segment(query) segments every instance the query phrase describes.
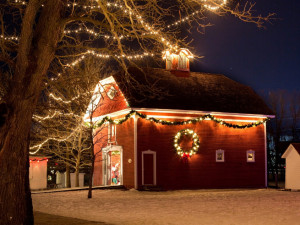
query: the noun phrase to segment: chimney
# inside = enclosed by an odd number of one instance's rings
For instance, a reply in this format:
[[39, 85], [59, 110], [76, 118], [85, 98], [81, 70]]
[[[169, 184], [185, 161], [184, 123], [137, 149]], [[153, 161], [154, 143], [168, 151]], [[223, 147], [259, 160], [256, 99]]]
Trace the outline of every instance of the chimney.
[[186, 48], [182, 48], [177, 51], [178, 52], [172, 53], [168, 50], [164, 52], [163, 53], [163, 59], [167, 60], [166, 61], [166, 69], [168, 70], [176, 76], [179, 77], [188, 77], [190, 76], [189, 59], [193, 58], [193, 56], [191, 52], [187, 49]]

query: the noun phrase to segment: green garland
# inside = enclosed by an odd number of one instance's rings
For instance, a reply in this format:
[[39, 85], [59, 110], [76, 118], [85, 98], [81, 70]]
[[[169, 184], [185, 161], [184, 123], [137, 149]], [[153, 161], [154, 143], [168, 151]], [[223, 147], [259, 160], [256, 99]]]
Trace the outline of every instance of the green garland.
[[[94, 128], [97, 128], [101, 126], [106, 122], [108, 122], [111, 124], [121, 124], [125, 122], [134, 115], [138, 115], [140, 118], [160, 124], [165, 125], [178, 125], [195, 124], [201, 122], [206, 119], [212, 120], [213, 121], [224, 126], [232, 128], [241, 129], [249, 128], [258, 126], [270, 120], [270, 118], [263, 119], [262, 121], [258, 121], [253, 123], [251, 123], [244, 125], [240, 125], [229, 123], [223, 120], [215, 118], [215, 117], [210, 114], [208, 114], [192, 119], [181, 121], [169, 121], [165, 120], [157, 119], [153, 117], [148, 117], [146, 114], [140, 113], [134, 110], [132, 110], [127, 114], [123, 117], [124, 118], [114, 120], [107, 116], [105, 117], [95, 124]], [[86, 125], [89, 126], [89, 124], [87, 121]]]
[[[199, 138], [197, 134], [197, 133], [192, 130], [188, 129], [182, 129], [184, 130], [180, 130], [174, 137], [174, 147], [178, 155], [182, 156], [183, 157], [190, 157], [196, 153], [198, 151], [200, 143]], [[191, 137], [193, 140], [192, 148], [188, 150], [185, 151], [180, 147], [179, 142], [181, 138], [183, 135], [187, 135]]]

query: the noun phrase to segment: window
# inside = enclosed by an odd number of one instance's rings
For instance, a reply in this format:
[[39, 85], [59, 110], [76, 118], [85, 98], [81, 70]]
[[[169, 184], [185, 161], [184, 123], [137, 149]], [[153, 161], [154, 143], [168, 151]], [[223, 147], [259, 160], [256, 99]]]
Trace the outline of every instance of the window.
[[216, 150], [216, 162], [224, 162], [225, 160], [224, 154], [224, 150], [218, 149], [220, 150]]
[[108, 142], [111, 143], [115, 141], [116, 131], [116, 125], [112, 124], [108, 124]]
[[112, 86], [107, 93], [107, 96], [111, 99], [113, 99], [115, 96], [117, 92], [115, 88]]
[[247, 162], [255, 162], [255, 151], [252, 150], [248, 150], [246, 155], [247, 157]]

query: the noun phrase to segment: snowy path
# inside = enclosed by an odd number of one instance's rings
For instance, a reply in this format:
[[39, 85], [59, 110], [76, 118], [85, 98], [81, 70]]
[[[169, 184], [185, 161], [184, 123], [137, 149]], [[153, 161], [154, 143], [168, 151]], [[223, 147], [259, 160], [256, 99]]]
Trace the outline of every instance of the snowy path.
[[229, 225], [296, 225], [300, 225], [300, 192], [291, 192], [272, 190], [210, 190], [155, 192], [121, 191], [119, 190], [93, 190], [93, 199], [87, 199], [87, 191], [78, 191], [43, 194], [32, 194], [34, 210], [51, 214], [77, 218], [94, 221], [99, 221], [114, 224], [130, 225], [141, 224], [169, 224], [222, 225], [224, 224]]

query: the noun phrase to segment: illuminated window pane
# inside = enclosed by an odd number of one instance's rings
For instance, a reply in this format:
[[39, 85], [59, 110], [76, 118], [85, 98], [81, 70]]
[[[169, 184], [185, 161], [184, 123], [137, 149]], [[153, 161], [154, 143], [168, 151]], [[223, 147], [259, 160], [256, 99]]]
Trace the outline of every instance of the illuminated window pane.
[[248, 150], [247, 153], [246, 157], [247, 155], [247, 162], [255, 162], [255, 151], [251, 150]]
[[113, 99], [115, 96], [117, 92], [115, 88], [113, 87], [111, 87], [107, 94], [107, 96], [111, 99]]
[[216, 162], [224, 162], [225, 160], [224, 154], [224, 150], [220, 150], [222, 149], [216, 151]]

